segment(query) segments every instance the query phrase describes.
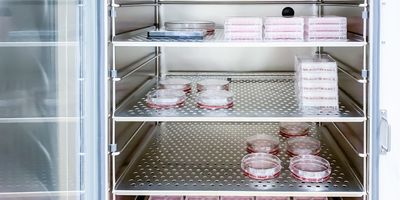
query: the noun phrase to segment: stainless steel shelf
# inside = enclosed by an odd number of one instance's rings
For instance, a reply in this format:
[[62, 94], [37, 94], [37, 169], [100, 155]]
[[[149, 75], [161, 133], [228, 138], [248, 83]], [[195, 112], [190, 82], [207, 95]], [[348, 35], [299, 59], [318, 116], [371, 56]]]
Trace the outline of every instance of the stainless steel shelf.
[[[181, 77], [191, 79], [193, 83], [204, 78], [208, 77], [231, 80], [230, 89], [234, 94], [234, 107], [230, 109], [214, 110], [201, 109], [197, 107], [195, 99], [196, 93], [189, 94], [184, 106], [172, 109], [156, 109], [148, 108], [145, 101], [145, 97], [148, 92], [156, 88], [156, 80], [152, 80], [145, 86], [137, 92], [131, 95], [117, 110], [114, 115], [114, 120], [119, 121], [225, 121], [248, 122], [254, 121], [261, 122], [299, 121], [308, 122], [362, 122], [366, 120], [362, 110], [355, 105], [352, 101], [343, 94], [341, 94], [341, 104], [339, 112], [319, 114], [310, 114], [302, 112], [298, 105], [295, 94], [293, 76], [291, 73], [286, 75], [245, 76], [238, 75], [226, 76], [202, 76], [198, 75], [186, 76], [178, 76]], [[192, 85], [193, 91], [196, 91], [195, 84]]]
[[340, 42], [330, 41], [314, 41], [310, 42], [306, 41], [297, 41], [274, 42], [254, 40], [255, 41], [236, 41], [228, 40], [224, 39], [224, 31], [220, 29], [217, 29], [214, 35], [208, 36], [203, 40], [185, 40], [163, 39], [147, 39], [147, 30], [135, 31], [119, 35], [114, 38], [112, 42], [115, 46], [150, 46], [173, 47], [317, 47], [321, 46], [328, 47], [361, 47], [367, 44], [362, 39], [355, 36], [350, 35], [348, 40]]
[[119, 180], [113, 192], [118, 195], [237, 195], [260, 196], [322, 196], [359, 197], [366, 194], [360, 182], [345, 159], [345, 157], [326, 129], [313, 127], [311, 131], [313, 137], [320, 139], [322, 146], [320, 155], [330, 161], [332, 168], [332, 174], [328, 181], [321, 183], [304, 183], [293, 178], [288, 168], [290, 157], [286, 154], [285, 139], [280, 136], [280, 152], [278, 156], [282, 161], [283, 168], [280, 177], [272, 180], [259, 181], [248, 178], [241, 173], [240, 166], [241, 159], [246, 153], [246, 147], [245, 140], [248, 136], [256, 134], [270, 134], [278, 136], [278, 123], [210, 123], [202, 122], [194, 123], [186, 122], [168, 123], [160, 124], [151, 134], [147, 144], [143, 148], [143, 152], [137, 152], [130, 165]]

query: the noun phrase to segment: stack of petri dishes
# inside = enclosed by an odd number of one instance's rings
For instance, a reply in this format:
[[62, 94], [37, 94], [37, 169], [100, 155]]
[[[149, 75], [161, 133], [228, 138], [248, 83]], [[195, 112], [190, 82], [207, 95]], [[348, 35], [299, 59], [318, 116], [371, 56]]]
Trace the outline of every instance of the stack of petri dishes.
[[331, 16], [325, 16], [321, 17], [313, 16], [311, 17], [305, 17], [305, 33], [307, 41], [326, 41], [326, 40], [330, 41], [334, 40], [335, 41], [342, 41], [347, 39], [347, 17]]
[[264, 20], [264, 40], [273, 41], [303, 41], [304, 39], [304, 18], [302, 17], [265, 17]]
[[184, 20], [186, 21], [169, 21], [164, 23], [165, 27], [166, 30], [171, 31], [191, 31], [204, 30], [208, 32], [209, 34], [214, 32], [215, 30], [215, 23], [211, 21], [188, 21]]
[[148, 107], [153, 108], [161, 109], [162, 108], [171, 108], [180, 107], [184, 105], [186, 97], [186, 95], [184, 91], [173, 89], [160, 89], [149, 92], [147, 95], [146, 102]]
[[280, 126], [279, 131], [281, 136], [288, 138], [292, 137], [305, 136], [309, 134], [309, 131], [311, 126], [309, 123], [299, 122], [282, 122], [278, 125]]
[[299, 155], [301, 156], [296, 156], [292, 158], [291, 158], [289, 166], [289, 168], [293, 176], [294, 177], [302, 181], [307, 182], [322, 182], [328, 180], [330, 176], [331, 172], [331, 167], [329, 161], [321, 157], [313, 155]]
[[276, 156], [271, 154], [265, 153], [252, 153], [247, 155], [246, 155], [242, 158], [241, 165], [242, 170], [246, 176], [247, 176], [254, 179], [263, 180], [272, 179], [278, 177], [280, 174], [281, 168], [281, 160]]
[[230, 40], [262, 40], [262, 33], [263, 27], [262, 18], [258, 17], [230, 17], [225, 20], [224, 29], [225, 39]]
[[232, 108], [234, 103], [233, 93], [229, 91], [229, 81], [220, 79], [205, 79], [197, 82], [197, 90], [199, 93], [197, 94], [196, 101], [199, 108], [208, 109], [223, 109]]

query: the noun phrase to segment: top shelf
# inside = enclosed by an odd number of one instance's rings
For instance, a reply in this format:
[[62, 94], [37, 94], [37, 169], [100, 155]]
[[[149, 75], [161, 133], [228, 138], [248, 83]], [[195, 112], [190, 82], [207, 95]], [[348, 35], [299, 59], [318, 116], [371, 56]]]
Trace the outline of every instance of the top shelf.
[[147, 30], [135, 31], [115, 36], [112, 42], [113, 46], [148, 46], [155, 47], [153, 46], [166, 47], [322, 47], [361, 47], [367, 44], [361, 37], [350, 34], [347, 41], [289, 41], [275, 42], [259, 40], [251, 40], [247, 41], [243, 40], [226, 40], [224, 37], [224, 33], [223, 29], [217, 29], [213, 35], [208, 36], [203, 40], [165, 39], [147, 39]]

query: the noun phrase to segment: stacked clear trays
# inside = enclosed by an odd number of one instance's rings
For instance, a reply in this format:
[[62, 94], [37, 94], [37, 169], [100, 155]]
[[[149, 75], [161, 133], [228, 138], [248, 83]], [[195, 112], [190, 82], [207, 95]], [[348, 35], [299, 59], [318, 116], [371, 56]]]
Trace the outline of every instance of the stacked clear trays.
[[244, 174], [245, 175], [249, 177], [254, 179], [263, 180], [272, 179], [278, 177], [280, 174], [281, 168], [281, 160], [276, 156], [271, 154], [265, 153], [252, 153], [243, 157], [241, 163], [241, 167]]
[[224, 29], [225, 39], [228, 40], [262, 40], [263, 29], [263, 25], [262, 18], [256, 17], [230, 17], [225, 20]]
[[305, 19], [306, 39], [310, 41], [321, 41], [328, 40], [341, 41], [347, 39], [347, 20], [345, 17], [331, 16], [318, 17], [314, 16], [315, 17], [306, 17]]
[[264, 20], [264, 39], [270, 41], [303, 41], [304, 39], [304, 18], [302, 17], [293, 17], [289, 18], [285, 17], [265, 17]]
[[301, 156], [296, 156], [292, 158], [291, 158], [289, 166], [289, 168], [293, 176], [294, 177], [304, 182], [322, 182], [328, 180], [330, 176], [331, 172], [331, 167], [329, 161], [321, 157], [313, 155], [299, 155]]
[[305, 112], [312, 113], [328, 113], [337, 112], [339, 108], [338, 101], [338, 86], [337, 65], [334, 59], [327, 55], [317, 55], [309, 57], [296, 57], [295, 61], [296, 79], [296, 92], [300, 108]]

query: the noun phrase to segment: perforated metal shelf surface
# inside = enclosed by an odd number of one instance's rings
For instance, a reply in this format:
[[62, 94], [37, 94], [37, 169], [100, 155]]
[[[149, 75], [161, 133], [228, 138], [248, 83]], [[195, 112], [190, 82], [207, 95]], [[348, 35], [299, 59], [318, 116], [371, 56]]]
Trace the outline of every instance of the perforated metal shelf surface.
[[[343, 94], [341, 95], [340, 111], [329, 113], [316, 114], [304, 113], [298, 106], [295, 94], [293, 75], [272, 75], [268, 76], [178, 76], [184, 78], [192, 79], [192, 92], [188, 97], [184, 106], [171, 109], [156, 109], [147, 107], [145, 100], [146, 95], [150, 90], [154, 90], [157, 87], [156, 80], [151, 81], [138, 91], [131, 96], [115, 113], [114, 118], [117, 121], [229, 121], [248, 122], [252, 121], [275, 122], [283, 121], [310, 122], [361, 122], [365, 120], [364, 114], [354, 103]], [[234, 108], [217, 110], [210, 110], [198, 108], [195, 100], [196, 94], [196, 89], [195, 82], [209, 77], [230, 80], [230, 89], [234, 94]]]
[[241, 40], [226, 40], [224, 37], [224, 30], [220, 29], [216, 29], [215, 34], [207, 36], [204, 40], [171, 39], [147, 39], [147, 31], [135, 32], [126, 33], [115, 37], [112, 42], [114, 46], [152, 46], [175, 47], [316, 47], [320, 46], [331, 47], [358, 47], [366, 45], [366, 42], [359, 38], [354, 37], [350, 35], [348, 41], [296, 41], [274, 42], [259, 40], [251, 40], [247, 41]]
[[364, 195], [363, 188], [345, 159], [343, 154], [325, 128], [320, 128], [319, 132], [314, 126], [311, 131], [313, 137], [320, 139], [322, 145], [320, 155], [330, 161], [332, 168], [332, 174], [328, 181], [320, 183], [304, 183], [293, 178], [288, 168], [290, 158], [286, 153], [285, 139], [280, 136], [280, 152], [278, 156], [282, 161], [283, 168], [279, 177], [271, 180], [260, 181], [251, 179], [243, 175], [240, 168], [240, 160], [246, 153], [246, 145], [245, 140], [248, 136], [256, 134], [270, 134], [278, 136], [279, 128], [278, 123], [216, 123], [198, 122], [194, 123], [188, 122], [167, 122], [160, 125], [156, 128], [143, 151], [137, 153], [128, 169], [117, 183], [114, 193], [121, 195], [236, 195], [263, 196], [327, 196], [354, 197]]

